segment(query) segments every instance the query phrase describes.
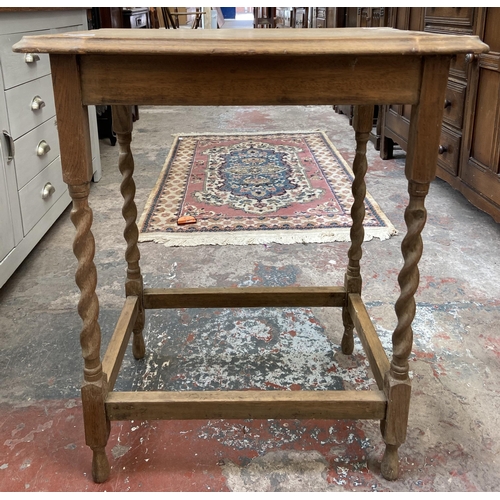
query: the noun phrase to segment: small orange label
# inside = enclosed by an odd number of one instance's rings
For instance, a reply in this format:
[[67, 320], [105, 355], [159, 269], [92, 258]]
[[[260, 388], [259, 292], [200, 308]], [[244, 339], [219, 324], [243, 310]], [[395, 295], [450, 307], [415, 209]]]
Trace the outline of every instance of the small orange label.
[[182, 217], [178, 218], [177, 223], [179, 225], [192, 224], [197, 222], [196, 218], [188, 215], [186, 216], [180, 216]]

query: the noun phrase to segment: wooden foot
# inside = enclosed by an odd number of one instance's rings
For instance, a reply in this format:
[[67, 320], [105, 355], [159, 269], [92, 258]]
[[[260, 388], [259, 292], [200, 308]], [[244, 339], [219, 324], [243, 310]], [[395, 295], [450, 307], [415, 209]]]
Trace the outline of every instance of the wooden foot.
[[145, 317], [145, 313], [144, 309], [139, 311], [139, 315], [137, 320], [136, 325], [133, 330], [132, 352], [135, 359], [142, 359], [145, 355], [145, 344], [143, 335], [144, 321]]
[[398, 476], [399, 467], [398, 450], [399, 446], [405, 442], [407, 429], [411, 391], [411, 384], [409, 378], [402, 380], [396, 379], [389, 370], [386, 374], [384, 382], [384, 391], [387, 397], [388, 403], [386, 414], [386, 418], [380, 422], [380, 426], [383, 438], [386, 444], [386, 450], [382, 460], [381, 469], [383, 477], [389, 480], [395, 480]]
[[399, 467], [398, 446], [387, 444], [383, 458], [381, 464], [381, 470], [382, 476], [386, 479], [392, 481], [397, 479], [399, 475]]
[[92, 471], [92, 475], [94, 482], [98, 483], [102, 483], [107, 480], [110, 474], [110, 468], [108, 460], [105, 451], [105, 447], [93, 448]]

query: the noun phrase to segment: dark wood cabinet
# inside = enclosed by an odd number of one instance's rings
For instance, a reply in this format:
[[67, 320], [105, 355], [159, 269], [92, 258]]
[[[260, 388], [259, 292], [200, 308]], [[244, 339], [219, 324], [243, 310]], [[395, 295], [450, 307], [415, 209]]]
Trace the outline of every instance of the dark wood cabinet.
[[330, 28], [335, 27], [335, 8], [331, 7], [314, 7], [312, 10], [312, 28]]
[[[394, 144], [398, 144], [405, 152], [407, 148], [407, 141], [409, 130], [409, 123], [411, 110], [411, 106], [407, 105], [391, 105], [389, 106], [384, 106], [381, 113], [381, 129], [380, 154], [383, 159], [389, 159], [393, 157], [393, 152]], [[422, 31], [424, 28], [424, 8], [395, 7], [391, 9], [391, 21], [390, 26], [397, 29]]]
[[[444, 112], [438, 160], [437, 175], [463, 194], [473, 204], [491, 215], [496, 221], [500, 221], [500, 8], [449, 7], [403, 8], [391, 8], [390, 19], [394, 28], [454, 34], [477, 35], [490, 46], [490, 52], [475, 58], [467, 55], [453, 59], [450, 66], [448, 85], [444, 104]], [[381, 158], [392, 158], [395, 143], [406, 152], [409, 122], [409, 107], [392, 105], [383, 107], [381, 127]]]
[[459, 183], [458, 187], [469, 200], [479, 208], [491, 214], [496, 221], [500, 223], [500, 8], [478, 8], [476, 23], [476, 32], [484, 42], [490, 46], [490, 52], [472, 60], [470, 64], [471, 72], [465, 106], [465, 120], [463, 142], [460, 158]]
[[382, 27], [387, 26], [388, 20], [388, 9], [383, 7], [357, 7], [357, 27]]

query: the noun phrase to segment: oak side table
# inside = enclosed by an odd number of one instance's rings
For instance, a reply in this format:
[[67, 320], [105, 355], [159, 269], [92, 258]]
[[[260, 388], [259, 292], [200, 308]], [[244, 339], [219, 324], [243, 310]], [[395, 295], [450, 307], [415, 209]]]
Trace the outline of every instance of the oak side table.
[[[382, 476], [392, 480], [398, 477], [398, 448], [405, 440], [410, 399], [409, 358], [412, 346], [412, 327], [419, 276], [417, 265], [422, 253], [421, 233], [426, 220], [425, 198], [435, 174], [450, 59], [459, 53], [481, 54], [489, 49], [478, 37], [445, 35], [380, 28], [347, 28], [339, 29], [273, 30], [136, 30], [114, 29], [25, 37], [13, 47], [14, 52], [49, 53], [55, 97], [63, 174], [73, 201], [71, 218], [77, 230], [73, 247], [78, 263], [75, 280], [82, 294], [77, 309], [84, 323], [80, 338], [84, 362], [82, 397], [86, 443], [93, 451], [92, 471], [94, 482], [104, 482], [111, 472], [105, 450], [112, 420], [151, 419], [272, 418], [379, 419], [386, 447], [381, 466]], [[344, 286], [316, 287], [169, 289], [144, 288], [139, 263], [137, 216], [133, 175], [134, 163], [131, 151], [132, 125], [130, 106], [135, 105], [317, 105], [350, 104], [357, 106], [354, 122], [356, 145], [354, 169], [351, 241]], [[341, 349], [347, 355], [353, 352], [353, 331], [356, 327], [379, 390], [323, 391], [295, 391], [120, 392], [112, 391], [131, 335], [133, 356], [143, 358], [145, 347], [142, 333], [146, 309], [164, 308], [283, 307], [342, 307], [344, 330]], [[373, 105], [404, 104], [412, 105], [405, 173], [408, 180], [409, 201], [405, 213], [407, 232], [401, 245], [404, 263], [398, 279], [402, 291], [395, 305], [398, 322], [393, 335], [392, 361], [387, 358], [361, 298], [360, 261], [362, 254], [367, 139], [372, 127]], [[119, 143], [119, 168], [121, 172], [127, 267], [125, 304], [103, 359], [100, 355], [101, 334], [99, 325], [91, 209], [88, 200], [92, 162], [86, 106], [90, 105], [113, 105], [113, 124]]]

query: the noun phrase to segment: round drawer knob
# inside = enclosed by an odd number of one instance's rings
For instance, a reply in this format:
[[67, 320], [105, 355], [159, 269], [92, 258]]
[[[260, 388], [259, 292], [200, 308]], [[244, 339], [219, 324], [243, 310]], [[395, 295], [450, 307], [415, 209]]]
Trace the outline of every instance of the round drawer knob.
[[468, 64], [478, 60], [479, 56], [478, 54], [470, 53], [469, 53], [465, 55], [465, 62]]
[[452, 103], [451, 101], [446, 99], [444, 103], [444, 107], [445, 109], [449, 107], [451, 107]]
[[34, 110], [38, 110], [44, 107], [45, 105], [45, 103], [40, 96], [35, 96], [32, 101], [31, 104], [31, 110], [36, 111]]
[[46, 199], [50, 197], [55, 191], [55, 187], [49, 182], [48, 183], [47, 182], [42, 190], [42, 191], [41, 195], [42, 199]]
[[26, 53], [24, 58], [25, 62], [29, 64], [34, 63], [40, 60], [40, 58], [38, 54]]
[[51, 149], [48, 143], [44, 140], [43, 140], [38, 143], [36, 151], [37, 156], [43, 156], [48, 153]]
[[446, 146], [440, 145], [439, 146], [438, 152], [440, 155], [445, 153], [449, 150], [448, 149]]

